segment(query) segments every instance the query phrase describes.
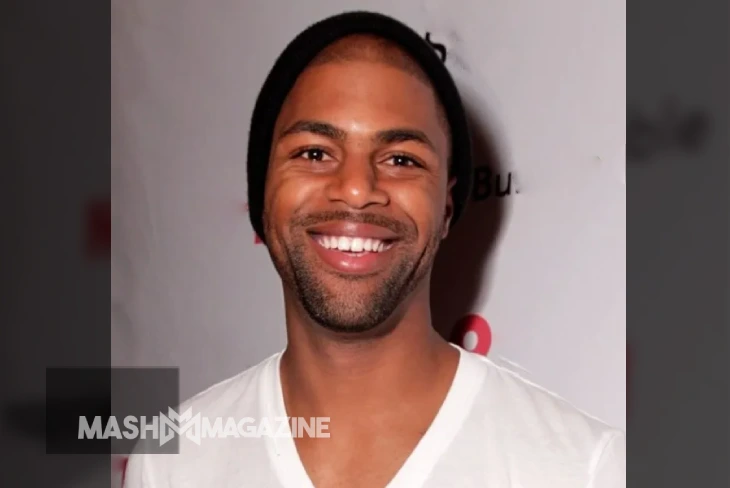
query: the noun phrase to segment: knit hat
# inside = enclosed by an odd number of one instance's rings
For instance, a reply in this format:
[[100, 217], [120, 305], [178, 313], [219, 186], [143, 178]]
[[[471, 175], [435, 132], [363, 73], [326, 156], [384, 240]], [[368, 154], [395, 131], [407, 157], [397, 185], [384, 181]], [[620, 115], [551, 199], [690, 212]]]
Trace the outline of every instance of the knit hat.
[[444, 109], [451, 133], [451, 157], [450, 176], [457, 178], [452, 190], [454, 207], [451, 226], [456, 222], [467, 204], [472, 184], [472, 166], [471, 143], [466, 116], [459, 93], [451, 76], [432, 46], [418, 34], [406, 25], [385, 15], [368, 12], [358, 11], [335, 15], [310, 26], [291, 41], [276, 61], [264, 83], [256, 102], [250, 125], [247, 162], [248, 202], [251, 223], [258, 236], [264, 240], [263, 217], [265, 183], [275, 123], [283, 104], [299, 75], [322, 50], [339, 39], [355, 34], [371, 34], [387, 39], [398, 45], [414, 59], [429, 78]]

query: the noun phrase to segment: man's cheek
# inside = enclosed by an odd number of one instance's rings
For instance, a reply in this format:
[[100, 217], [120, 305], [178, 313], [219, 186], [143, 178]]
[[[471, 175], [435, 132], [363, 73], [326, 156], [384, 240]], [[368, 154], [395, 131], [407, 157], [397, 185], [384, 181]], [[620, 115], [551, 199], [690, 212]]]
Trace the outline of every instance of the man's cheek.
[[291, 206], [297, 207], [306, 202], [310, 202], [319, 195], [322, 195], [324, 191], [324, 186], [321, 181], [299, 176], [287, 179], [281, 187], [280, 192], [287, 200]]

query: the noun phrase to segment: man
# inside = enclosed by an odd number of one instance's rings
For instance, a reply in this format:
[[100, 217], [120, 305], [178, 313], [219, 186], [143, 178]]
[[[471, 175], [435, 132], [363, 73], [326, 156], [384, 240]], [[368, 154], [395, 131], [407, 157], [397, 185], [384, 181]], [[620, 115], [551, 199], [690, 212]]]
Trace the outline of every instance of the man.
[[470, 145], [464, 112], [456, 88], [439, 58], [415, 32], [386, 16], [352, 12], [313, 25], [290, 44], [275, 65], [262, 90], [252, 118], [248, 160], [249, 198], [252, 224], [265, 243], [282, 280], [288, 340], [286, 349], [243, 373], [209, 388], [181, 407], [211, 418], [329, 418], [325, 439], [303, 434], [300, 428], [287, 437], [203, 439], [199, 447], [182, 439], [179, 455], [132, 456], [126, 482], [130, 487], [360, 487], [369, 488], [518, 487], [603, 488], [624, 486], [624, 435], [577, 411], [563, 401], [485, 359], [445, 342], [432, 327], [429, 302], [430, 274], [437, 249], [462, 212], [470, 189]]

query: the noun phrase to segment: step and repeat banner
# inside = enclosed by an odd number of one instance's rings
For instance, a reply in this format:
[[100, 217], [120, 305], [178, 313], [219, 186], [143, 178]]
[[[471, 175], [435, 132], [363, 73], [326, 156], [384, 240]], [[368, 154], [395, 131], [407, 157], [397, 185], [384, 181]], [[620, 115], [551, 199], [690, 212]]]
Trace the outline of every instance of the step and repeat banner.
[[505, 365], [615, 427], [625, 428], [626, 376], [625, 287], [625, 8], [623, 2], [495, 0], [305, 1], [265, 0], [112, 0], [112, 357], [114, 366], [179, 366], [182, 396], [186, 398], [261, 361], [286, 345], [281, 285], [264, 246], [257, 241], [247, 216], [246, 159], [248, 124], [257, 93], [276, 57], [293, 37], [310, 24], [334, 13], [363, 8], [391, 15], [424, 35], [443, 59], [460, 88], [471, 118], [476, 162], [471, 208], [443, 246], [434, 273], [434, 324], [449, 339]]

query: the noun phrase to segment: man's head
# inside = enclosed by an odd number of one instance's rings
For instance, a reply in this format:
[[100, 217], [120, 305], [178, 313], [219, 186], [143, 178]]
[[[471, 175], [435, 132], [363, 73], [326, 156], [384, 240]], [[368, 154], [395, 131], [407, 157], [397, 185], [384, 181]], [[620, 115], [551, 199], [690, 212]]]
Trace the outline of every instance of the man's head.
[[285, 286], [312, 319], [325, 328], [339, 332], [370, 332], [378, 327], [415, 296], [428, 301], [428, 279], [440, 240], [446, 236], [455, 208], [452, 190], [456, 182], [450, 163], [452, 156], [452, 128], [446, 111], [429, 76], [410, 53], [391, 40], [370, 34], [345, 35], [326, 45], [297, 76], [274, 121], [262, 202], [262, 235]]

